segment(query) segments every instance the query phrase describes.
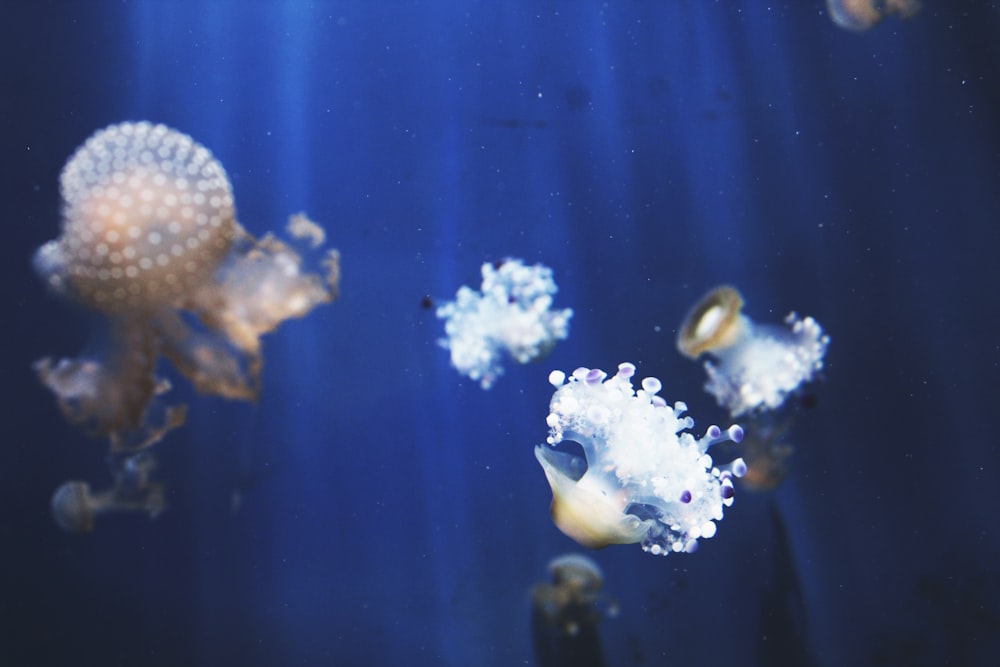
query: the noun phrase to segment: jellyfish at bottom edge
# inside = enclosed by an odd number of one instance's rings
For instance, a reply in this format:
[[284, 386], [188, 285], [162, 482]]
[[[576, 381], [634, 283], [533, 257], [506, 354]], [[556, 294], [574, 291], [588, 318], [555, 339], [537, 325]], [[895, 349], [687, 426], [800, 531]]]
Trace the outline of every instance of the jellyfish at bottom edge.
[[[694, 424], [681, 401], [670, 407], [658, 393], [662, 384], [654, 377], [643, 378], [639, 391], [634, 389], [631, 380], [636, 366], [624, 362], [610, 379], [601, 369], [578, 368], [568, 379], [562, 371], [553, 371], [549, 380], [555, 388], [547, 421], [550, 431], [546, 444], [535, 447], [535, 454], [552, 489], [551, 516], [559, 530], [584, 546], [596, 549], [612, 544], [641, 543], [643, 550], [655, 555], [695, 551], [699, 539], [714, 536], [725, 507], [733, 503], [734, 489], [732, 478], [744, 474], [745, 465], [740, 457], [725, 465], [715, 465], [707, 450], [711, 445], [728, 440], [741, 441], [742, 429], [735, 425], [724, 431], [713, 424], [700, 439], [687, 432]], [[582, 458], [565, 446], [574, 441], [582, 450]]]
[[535, 584], [531, 590], [532, 612], [531, 616], [532, 636], [536, 658], [541, 666], [572, 665], [579, 667], [599, 667], [605, 664], [598, 629], [601, 620], [618, 615], [618, 603], [603, 592], [604, 579], [600, 567], [591, 559], [581, 554], [569, 553], [553, 558], [547, 566], [551, 581]]
[[800, 318], [793, 312], [786, 317], [784, 327], [756, 324], [742, 313], [743, 298], [734, 287], [720, 286], [710, 291], [691, 310], [678, 333], [677, 346], [680, 352], [693, 360], [705, 353], [713, 359], [703, 363], [709, 379], [704, 387], [734, 419], [748, 412], [778, 409], [790, 394], [815, 377], [823, 367], [823, 361], [830, 339], [816, 320], [811, 317]]

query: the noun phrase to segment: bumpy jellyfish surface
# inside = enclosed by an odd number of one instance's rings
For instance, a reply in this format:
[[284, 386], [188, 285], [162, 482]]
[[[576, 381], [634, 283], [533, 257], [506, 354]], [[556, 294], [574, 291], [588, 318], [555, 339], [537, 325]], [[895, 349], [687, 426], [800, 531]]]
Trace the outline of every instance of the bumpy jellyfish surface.
[[[558, 529], [584, 546], [597, 549], [612, 544], [641, 543], [643, 550], [656, 555], [694, 551], [700, 538], [712, 538], [725, 508], [733, 503], [734, 489], [732, 478], [745, 472], [745, 464], [738, 458], [724, 466], [716, 466], [707, 451], [713, 443], [742, 440], [742, 428], [734, 425], [726, 431], [711, 425], [702, 438], [696, 438], [688, 430], [695, 426], [681, 401], [670, 407], [658, 394], [662, 384], [654, 377], [643, 378], [639, 391], [631, 385], [636, 366], [624, 362], [610, 379], [601, 369], [578, 368], [568, 379], [562, 371], [553, 371], [549, 380], [555, 388], [547, 421], [550, 431], [547, 443], [534, 449], [552, 490], [551, 516]], [[583, 460], [563, 444], [577, 442], [583, 453]]]
[[[270, 234], [257, 241], [237, 221], [231, 185], [223, 167], [208, 150], [183, 133], [160, 125], [141, 122], [113, 125], [92, 135], [72, 156], [61, 173], [62, 224], [60, 237], [43, 245], [34, 256], [35, 267], [53, 291], [103, 315], [108, 323], [107, 343], [101, 355], [62, 360], [42, 359], [34, 365], [42, 382], [53, 391], [67, 420], [96, 435], [110, 438], [113, 449], [137, 449], [150, 445], [184, 420], [180, 408], [160, 410], [155, 399], [169, 387], [154, 374], [157, 358], [165, 357], [202, 392], [230, 398], [253, 399], [258, 395], [261, 364], [260, 337], [288, 318], [302, 317], [317, 305], [336, 298], [339, 278], [339, 255], [333, 249], [316, 260], [320, 273], [306, 271], [302, 255]], [[317, 245], [323, 230], [300, 214], [288, 224], [292, 237]]]
[[735, 418], [749, 412], [775, 409], [781, 406], [789, 394], [811, 380], [822, 370], [829, 339], [817, 321], [811, 317], [800, 318], [794, 312], [785, 317], [785, 327], [756, 324], [742, 313], [743, 299], [733, 287], [721, 286], [711, 291], [692, 309], [681, 328], [677, 341], [678, 350], [694, 360], [704, 353], [713, 358], [704, 363], [708, 378], [705, 388]]
[[845, 29], [858, 32], [867, 30], [878, 24], [885, 16], [894, 15], [902, 19], [908, 19], [918, 13], [921, 7], [919, 0], [827, 0], [827, 10], [833, 22], [838, 26]]
[[462, 374], [479, 383], [483, 389], [489, 389], [503, 373], [502, 359], [504, 351], [517, 362], [523, 364], [543, 358], [559, 340], [567, 338], [572, 309], [552, 310], [553, 296], [557, 291], [551, 269], [540, 264], [528, 266], [518, 259], [508, 259], [501, 264], [485, 263], [481, 267], [482, 283], [480, 292], [464, 285], [458, 290], [455, 301], [445, 303], [437, 311], [437, 317], [445, 320], [446, 337], [438, 342], [450, 352], [452, 365]]

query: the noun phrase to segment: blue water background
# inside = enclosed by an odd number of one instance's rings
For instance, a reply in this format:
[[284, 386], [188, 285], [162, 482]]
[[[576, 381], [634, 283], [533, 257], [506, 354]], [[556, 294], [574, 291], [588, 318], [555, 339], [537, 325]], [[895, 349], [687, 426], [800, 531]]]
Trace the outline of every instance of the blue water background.
[[[2, 252], [4, 456], [0, 461], [0, 665], [532, 665], [528, 592], [554, 554], [580, 550], [548, 520], [549, 490], [531, 449], [545, 438], [551, 368], [613, 367], [626, 360], [663, 380], [665, 396], [686, 401], [700, 428], [729, 419], [701, 389], [703, 371], [674, 350], [675, 328], [701, 293], [723, 281], [739, 286], [755, 320], [778, 321], [791, 309], [817, 317], [833, 338], [815, 407], [802, 413], [789, 437], [797, 447], [791, 477], [772, 494], [743, 493], [698, 554], [654, 558], [629, 545], [593, 553], [622, 612], [600, 626], [608, 665], [777, 665], [986, 664], [998, 648], [996, 483], [1000, 319], [995, 264], [1000, 246], [1000, 12], [989, 2], [926, 2], [922, 15], [856, 35], [834, 27], [820, 2], [428, 2], [14, 2], [0, 32], [0, 187], [6, 207]], [[170, 508], [161, 518], [111, 517], [85, 538], [61, 534], [48, 517], [48, 496], [66, 478], [108, 482], [100, 447], [62, 422], [51, 397], [29, 372], [33, 359], [79, 354], [94, 331], [89, 315], [47, 294], [29, 266], [34, 248], [58, 234], [58, 174], [67, 157], [92, 131], [117, 121], [144, 119], [176, 126], [213, 150], [232, 177], [240, 220], [255, 235], [281, 227], [289, 214], [303, 210], [324, 225], [343, 258], [342, 298], [266, 339], [263, 396], [256, 406], [197, 396], [179, 380], [173, 395], [190, 403], [189, 423], [159, 447]], [[570, 335], [540, 364], [513, 368], [487, 393], [455, 372], [436, 342], [444, 328], [420, 301], [449, 299], [461, 283], [478, 285], [480, 263], [510, 256], [550, 265], [560, 287], [557, 305], [575, 308]]]

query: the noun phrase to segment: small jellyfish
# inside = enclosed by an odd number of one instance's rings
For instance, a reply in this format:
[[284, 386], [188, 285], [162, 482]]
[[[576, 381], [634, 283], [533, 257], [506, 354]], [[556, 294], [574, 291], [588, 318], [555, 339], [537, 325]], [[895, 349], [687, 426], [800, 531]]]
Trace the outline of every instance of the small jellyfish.
[[794, 454], [794, 447], [784, 439], [793, 424], [792, 417], [785, 417], [781, 422], [775, 423], [760, 419], [749, 422], [746, 427], [742, 453], [747, 468], [746, 472], [738, 481], [739, 488], [760, 492], [766, 492], [774, 490], [783, 482], [789, 471], [788, 459]]
[[[339, 254], [331, 249], [316, 260], [318, 272], [306, 271], [301, 254], [271, 234], [255, 240], [237, 221], [231, 185], [223, 167], [208, 150], [183, 133], [160, 125], [141, 122], [113, 125], [94, 134], [72, 156], [61, 173], [62, 221], [60, 237], [43, 245], [34, 255], [35, 268], [53, 291], [102, 315], [107, 325], [103, 350], [75, 359], [41, 359], [34, 365], [39, 378], [55, 395], [67, 420], [93, 435], [108, 438], [112, 453], [131, 452], [147, 448], [184, 422], [184, 406], [163, 406], [160, 399], [170, 385], [154, 374], [158, 358], [165, 358], [202, 393], [237, 399], [256, 399], [263, 360], [259, 339], [287, 319], [304, 316], [316, 306], [337, 298], [339, 278]], [[325, 241], [323, 229], [299, 213], [289, 220], [289, 235], [314, 249]], [[59, 498], [87, 498], [99, 510], [103, 497], [76, 486]]]
[[67, 481], [54, 492], [50, 504], [53, 517], [59, 527], [70, 533], [86, 533], [92, 531], [98, 515], [114, 512], [141, 512], [155, 519], [165, 508], [164, 488], [162, 484], [153, 481], [149, 478], [156, 465], [156, 461], [148, 451], [122, 458], [114, 464], [117, 469], [114, 487], [94, 494], [88, 482], [76, 480]]
[[694, 359], [704, 353], [715, 359], [704, 363], [708, 378], [705, 388], [734, 418], [748, 412], [775, 409], [781, 406], [789, 394], [814, 377], [823, 367], [823, 359], [830, 340], [817, 321], [810, 317], [800, 318], [793, 312], [785, 318], [785, 327], [755, 324], [741, 312], [743, 300], [738, 291], [728, 286], [720, 286], [709, 292], [689, 313], [678, 335], [677, 345], [682, 354]]
[[446, 337], [438, 342], [450, 351], [451, 363], [460, 373], [479, 383], [483, 389], [489, 389], [504, 372], [501, 361], [504, 350], [521, 365], [546, 356], [558, 340], [567, 338], [572, 309], [552, 310], [553, 295], [557, 292], [551, 269], [540, 264], [529, 266], [516, 259], [509, 259], [499, 264], [483, 263], [481, 271], [483, 279], [480, 293], [465, 285], [459, 288], [455, 301], [445, 303], [437, 309], [437, 317], [445, 320]]
[[595, 562], [584, 555], [571, 553], [556, 557], [547, 566], [552, 583], [539, 583], [532, 587], [532, 632], [536, 658], [541, 666], [570, 665], [581, 667], [597, 667], [605, 664], [597, 629], [600, 620], [617, 614], [617, 604], [602, 592], [604, 574]]
[[894, 15], [902, 19], [908, 19], [918, 13], [921, 7], [919, 0], [827, 0], [827, 9], [833, 22], [838, 26], [845, 29], [858, 32], [870, 29], [887, 16]]
[[[699, 538], [711, 538], [716, 532], [716, 522], [723, 518], [723, 508], [733, 503], [733, 478], [746, 470], [741, 458], [725, 466], [716, 466], [707, 451], [711, 445], [728, 440], [741, 441], [742, 431], [738, 425], [724, 431], [712, 425], [701, 439], [687, 432], [694, 424], [681, 401], [670, 407], [660, 395], [661, 381], [652, 377], [643, 378], [639, 391], [634, 390], [631, 380], [636, 366], [624, 362], [610, 379], [599, 369], [578, 368], [567, 380], [564, 373], [555, 370], [549, 377], [555, 389], [547, 422], [551, 431], [546, 444], [534, 449], [552, 490], [551, 514], [555, 525], [565, 534], [588, 548], [640, 542], [644, 550], [655, 555], [694, 551]], [[563, 443], [578, 442], [583, 458], [568, 449]]]

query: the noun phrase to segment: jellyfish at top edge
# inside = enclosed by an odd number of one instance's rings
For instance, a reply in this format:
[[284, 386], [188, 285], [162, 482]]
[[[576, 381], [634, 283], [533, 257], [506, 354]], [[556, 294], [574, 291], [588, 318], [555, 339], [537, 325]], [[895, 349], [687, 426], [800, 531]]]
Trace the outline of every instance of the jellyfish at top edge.
[[704, 353], [713, 358], [703, 364], [709, 377], [705, 387], [734, 418], [757, 410], [773, 410], [781, 406], [789, 394], [814, 377], [823, 367], [823, 359], [830, 340], [817, 321], [810, 317], [800, 318], [793, 312], [785, 318], [785, 327], [756, 324], [742, 313], [743, 300], [738, 291], [730, 286], [719, 286], [705, 295], [689, 313], [678, 334], [677, 345], [682, 354], [695, 360]]
[[508, 259], [498, 265], [488, 262], [481, 265], [482, 283], [480, 293], [465, 285], [459, 288], [454, 301], [446, 303], [436, 310], [437, 317], [445, 320], [446, 338], [439, 340], [440, 345], [449, 350], [452, 365], [462, 374], [479, 383], [483, 389], [489, 389], [504, 372], [501, 361], [504, 351], [520, 364], [538, 360], [546, 355], [558, 341], [567, 338], [572, 309], [552, 310], [553, 296], [558, 290], [549, 268], [540, 264], [528, 266], [518, 259]]
[[908, 19], [918, 13], [921, 8], [920, 0], [826, 0], [827, 9], [833, 22], [838, 26], [845, 29], [857, 32], [865, 31], [875, 26], [886, 16], [894, 15], [902, 19]]
[[[610, 379], [601, 369], [578, 368], [568, 379], [562, 371], [553, 371], [549, 379], [555, 389], [547, 422], [551, 432], [545, 445], [537, 445], [534, 451], [552, 489], [551, 515], [558, 529], [584, 546], [597, 549], [612, 544], [640, 543], [644, 550], [655, 555], [695, 551], [698, 539], [712, 537], [716, 532], [716, 522], [723, 518], [723, 508], [732, 504], [734, 493], [732, 478], [746, 472], [740, 457], [725, 465], [716, 465], [706, 450], [715, 443], [742, 440], [742, 429], [734, 424], [726, 432], [713, 424], [700, 439], [688, 432], [695, 425], [682, 401], [670, 407], [658, 394], [662, 384], [654, 377], [643, 378], [639, 391], [634, 389], [631, 381], [636, 366], [624, 362]], [[583, 458], [563, 444], [575, 441], [582, 448]]]
[[[40, 380], [55, 394], [62, 412], [69, 422], [93, 435], [108, 438], [113, 453], [143, 450], [184, 422], [183, 406], [163, 406], [160, 399], [170, 385], [154, 373], [157, 361], [162, 355], [202, 393], [241, 399], [256, 399], [263, 360], [259, 339], [287, 319], [301, 317], [339, 294], [339, 254], [330, 249], [314, 260], [318, 273], [307, 270], [297, 249], [269, 234], [256, 240], [237, 222], [231, 186], [223, 167], [208, 150], [184, 134], [161, 125], [142, 122], [113, 125], [95, 133], [71, 157], [61, 173], [62, 221], [60, 237], [43, 245], [35, 254], [34, 267], [53, 291], [103, 316], [108, 326], [103, 352], [74, 359], [41, 359], [34, 364]], [[296, 244], [314, 248], [324, 240], [321, 228], [302, 214], [291, 216], [288, 231]]]

